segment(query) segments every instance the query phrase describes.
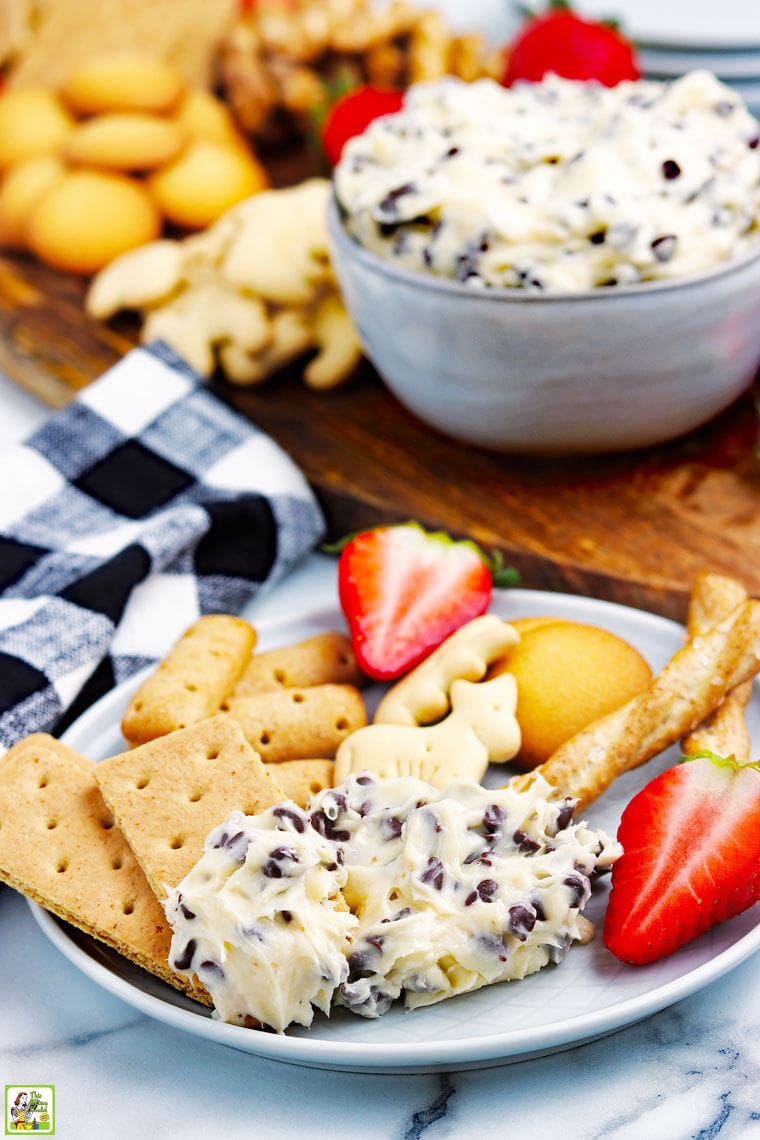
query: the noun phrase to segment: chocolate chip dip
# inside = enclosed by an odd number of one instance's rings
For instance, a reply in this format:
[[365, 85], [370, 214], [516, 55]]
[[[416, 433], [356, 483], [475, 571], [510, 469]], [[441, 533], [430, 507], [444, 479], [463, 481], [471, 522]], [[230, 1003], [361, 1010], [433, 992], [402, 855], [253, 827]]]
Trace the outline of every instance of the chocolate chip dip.
[[541, 82], [505, 89], [490, 79], [468, 84], [451, 78], [410, 88], [402, 112], [379, 119], [347, 145], [335, 173], [335, 192], [349, 232], [364, 247], [407, 269], [463, 282], [474, 288], [501, 286], [533, 291], [570, 292], [694, 275], [753, 249], [760, 239], [760, 126], [735, 93], [706, 71], [695, 71], [669, 84], [648, 81], [626, 82], [612, 88], [550, 76]]
[[573, 801], [549, 798], [553, 790], [540, 778], [528, 790], [490, 790], [470, 781], [457, 781], [442, 792], [411, 776], [384, 781], [362, 772], [315, 797], [306, 811], [289, 802], [250, 818], [236, 812], [207, 838], [203, 857], [170, 896], [165, 909], [174, 933], [170, 961], [175, 969], [200, 978], [212, 996], [218, 1016], [228, 1021], [282, 1031], [290, 1024], [310, 1025], [315, 1008], [326, 1013], [336, 1004], [364, 1017], [378, 1017], [399, 997], [409, 1009], [502, 981], [521, 978], [563, 958], [573, 943], [585, 937], [582, 915], [596, 873], [608, 869], [620, 855], [619, 844], [581, 821], [573, 822]]

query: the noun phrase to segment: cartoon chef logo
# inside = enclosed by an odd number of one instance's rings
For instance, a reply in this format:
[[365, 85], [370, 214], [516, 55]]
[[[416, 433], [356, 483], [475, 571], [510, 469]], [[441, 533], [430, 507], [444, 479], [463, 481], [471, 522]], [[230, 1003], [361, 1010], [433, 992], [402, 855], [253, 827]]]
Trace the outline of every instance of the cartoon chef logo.
[[55, 1134], [54, 1111], [54, 1086], [23, 1087], [5, 1085], [5, 1135], [17, 1135], [21, 1132], [33, 1131], [51, 1135]]

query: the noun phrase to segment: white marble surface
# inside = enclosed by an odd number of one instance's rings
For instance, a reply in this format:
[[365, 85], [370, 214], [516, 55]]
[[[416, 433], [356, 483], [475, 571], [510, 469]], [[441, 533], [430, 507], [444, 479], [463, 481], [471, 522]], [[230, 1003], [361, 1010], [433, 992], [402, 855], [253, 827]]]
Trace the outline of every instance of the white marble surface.
[[[0, 1069], [5, 1084], [56, 1084], [57, 1136], [80, 1140], [103, 1137], [128, 1140], [147, 1132], [154, 1140], [184, 1136], [190, 1140], [243, 1135], [267, 1138], [358, 1136], [370, 1140], [432, 1140], [436, 1138], [545, 1137], [558, 1130], [568, 1140], [727, 1140], [760, 1137], [760, 959], [756, 956], [704, 991], [641, 1023], [597, 1042], [541, 1059], [482, 1070], [413, 1076], [371, 1076], [315, 1070], [269, 1062], [179, 1032], [141, 1015], [82, 976], [42, 935], [20, 895], [0, 886]], [[278, 616], [333, 571], [327, 559], [316, 556], [252, 608], [252, 616]], [[45, 419], [47, 410], [0, 378], [0, 447], [21, 437]]]

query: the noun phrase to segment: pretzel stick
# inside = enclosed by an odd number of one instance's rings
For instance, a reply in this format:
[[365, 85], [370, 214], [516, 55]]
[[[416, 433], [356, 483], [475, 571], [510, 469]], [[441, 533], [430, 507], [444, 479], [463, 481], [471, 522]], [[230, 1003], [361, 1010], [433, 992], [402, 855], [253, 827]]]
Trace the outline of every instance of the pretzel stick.
[[520, 790], [528, 786], [538, 773], [565, 795], [578, 800], [580, 809], [598, 798], [619, 775], [642, 764], [691, 731], [707, 717], [731, 690], [760, 671], [760, 601], [747, 600], [705, 634], [688, 640], [643, 692], [616, 711], [599, 719], [566, 742], [542, 765], [513, 781]]
[[[722, 756], [734, 755], [738, 763], [747, 763], [751, 756], [751, 744], [745, 716], [745, 708], [752, 692], [752, 680], [743, 683], [729, 692], [721, 704], [692, 732], [682, 742], [683, 753], [691, 755], [707, 750]], [[705, 572], [697, 576], [690, 596], [687, 624], [688, 635], [692, 638], [703, 634], [713, 625], [722, 619], [747, 598], [747, 592], [735, 579], [715, 573]]]

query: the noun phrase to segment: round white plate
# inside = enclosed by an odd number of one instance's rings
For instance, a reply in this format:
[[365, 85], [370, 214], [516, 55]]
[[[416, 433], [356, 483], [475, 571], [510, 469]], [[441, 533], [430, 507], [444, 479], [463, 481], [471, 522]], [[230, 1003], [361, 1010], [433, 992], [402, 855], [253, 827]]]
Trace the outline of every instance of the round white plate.
[[760, 47], [760, 5], [754, 0], [667, 0], [579, 0], [575, 7], [585, 15], [598, 19], [616, 19], [624, 33], [639, 44], [676, 48], [715, 50]]
[[[574, 947], [560, 966], [551, 966], [520, 982], [499, 984], [412, 1013], [396, 1008], [378, 1020], [366, 1020], [339, 1010], [329, 1020], [318, 1014], [312, 1027], [278, 1035], [220, 1023], [199, 1006], [107, 948], [30, 904], [42, 931], [81, 970], [96, 983], [148, 1015], [184, 1031], [266, 1058], [304, 1065], [350, 1071], [395, 1072], [482, 1067], [516, 1061], [572, 1047], [628, 1026], [691, 994], [732, 969], [760, 947], [760, 904], [659, 963], [641, 969], [623, 965], [606, 952], [599, 934], [589, 945]], [[566, 595], [516, 590], [496, 592], [492, 609], [505, 618], [550, 614], [606, 627], [632, 642], [658, 671], [683, 642], [683, 629], [673, 622], [619, 605]], [[98, 761], [123, 749], [118, 723], [126, 702], [140, 680], [136, 678], [104, 697], [67, 732], [65, 741]], [[586, 814], [590, 821], [614, 833], [623, 807], [641, 786], [678, 757], [673, 750], [635, 772], [624, 775]], [[259, 626], [261, 648], [292, 642], [322, 630], [344, 627], [340, 613], [312, 598], [313, 607], [289, 619]], [[585, 913], [599, 926], [603, 917], [607, 886], [602, 879]], [[747, 714], [755, 746], [760, 742], [760, 699], [754, 694]], [[504, 783], [505, 768], [492, 768], [487, 783]], [[372, 710], [378, 692], [368, 691], [368, 704]]]

